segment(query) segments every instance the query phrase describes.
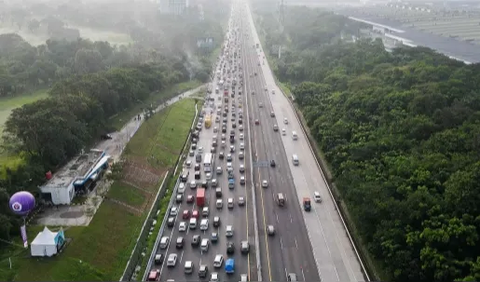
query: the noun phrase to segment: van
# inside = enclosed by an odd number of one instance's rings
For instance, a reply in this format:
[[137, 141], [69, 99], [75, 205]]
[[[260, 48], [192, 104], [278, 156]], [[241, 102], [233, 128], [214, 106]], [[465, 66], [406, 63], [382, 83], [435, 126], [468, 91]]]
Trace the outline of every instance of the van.
[[202, 239], [200, 247], [202, 251], [203, 251], [207, 252], [209, 248], [210, 243], [209, 239], [205, 238], [203, 239]]
[[160, 244], [160, 248], [162, 249], [166, 249], [169, 243], [170, 238], [166, 236], [165, 236], [161, 238]]
[[299, 160], [297, 155], [295, 154], [293, 154], [292, 159], [293, 164], [296, 166], [300, 165], [299, 164]]
[[189, 228], [192, 229], [196, 229], [197, 225], [197, 219], [195, 218], [190, 218], [189, 224]]
[[297, 140], [298, 138], [298, 136], [295, 130], [294, 132], [293, 130], [292, 135], [293, 140]]

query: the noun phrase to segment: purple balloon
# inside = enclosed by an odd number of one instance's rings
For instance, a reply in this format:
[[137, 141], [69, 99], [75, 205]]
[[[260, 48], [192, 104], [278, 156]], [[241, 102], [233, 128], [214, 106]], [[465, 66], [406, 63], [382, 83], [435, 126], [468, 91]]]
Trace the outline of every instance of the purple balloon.
[[16, 193], [10, 198], [9, 203], [10, 208], [15, 214], [24, 216], [28, 214], [35, 206], [35, 200], [34, 196], [30, 193], [26, 191], [21, 191]]

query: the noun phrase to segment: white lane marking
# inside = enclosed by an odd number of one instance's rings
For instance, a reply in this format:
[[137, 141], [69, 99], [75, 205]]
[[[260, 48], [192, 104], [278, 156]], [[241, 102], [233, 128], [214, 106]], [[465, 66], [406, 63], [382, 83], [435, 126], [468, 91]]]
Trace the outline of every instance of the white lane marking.
[[182, 250], [180, 258], [180, 263], [182, 263], [184, 252], [183, 250]]
[[285, 274], [285, 276], [288, 280], [288, 273], [286, 268], [284, 268]]
[[282, 250], [284, 248], [283, 244], [283, 240], [281, 236], [280, 239], [280, 245]]
[[276, 217], [276, 220], [278, 224], [279, 222], [279, 218], [277, 213], [275, 213]]
[[290, 222], [292, 223], [293, 222], [293, 218], [291, 214], [290, 215]]
[[298, 243], [296, 238], [294, 238], [295, 245], [298, 250]]
[[303, 275], [303, 281], [306, 281], [303, 269], [301, 266], [302, 277]]

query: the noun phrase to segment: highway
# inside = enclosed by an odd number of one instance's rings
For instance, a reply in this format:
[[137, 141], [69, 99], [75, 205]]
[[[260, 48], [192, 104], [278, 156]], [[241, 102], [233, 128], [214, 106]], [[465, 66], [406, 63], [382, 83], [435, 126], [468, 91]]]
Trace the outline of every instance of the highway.
[[[273, 176], [270, 172], [270, 177], [275, 177], [286, 183], [281, 187], [285, 192], [289, 191], [287, 204], [289, 211], [299, 226], [289, 227], [288, 218], [282, 216], [280, 220], [287, 230], [296, 230], [286, 235], [290, 237], [295, 235], [298, 243], [303, 242], [297, 251], [297, 255], [301, 254], [304, 273], [307, 265], [310, 273], [305, 281], [326, 281], [330, 282], [365, 281], [360, 264], [354, 251], [328, 189], [323, 173], [318, 167], [309, 146], [307, 138], [302, 131], [300, 124], [296, 117], [294, 110], [287, 99], [276, 85], [272, 72], [267, 61], [263, 59], [263, 51], [261, 47], [257, 53], [262, 63], [258, 72], [262, 74], [262, 83], [268, 87], [270, 93], [273, 88], [277, 94], [261, 93], [263, 98], [256, 96], [252, 99], [261, 99], [267, 108], [260, 112], [260, 116], [264, 130], [268, 136], [266, 140], [269, 155], [278, 154], [277, 169], [285, 168], [285, 172]], [[282, 136], [282, 142], [277, 140], [270, 129], [273, 122], [286, 129], [286, 136]], [[253, 33], [253, 38], [250, 42], [260, 43], [249, 8], [247, 18]], [[312, 201], [312, 212], [306, 212], [300, 209], [303, 197], [310, 197]], [[323, 198], [323, 203], [313, 203], [313, 194], [317, 190]], [[298, 155], [300, 166], [294, 166], [291, 160], [293, 154]], [[265, 206], [267, 217], [271, 218], [268, 202], [273, 200], [266, 199]], [[276, 118], [269, 118], [268, 114], [271, 108], [276, 113]], [[292, 140], [292, 131], [296, 131], [299, 140]], [[278, 248], [278, 244], [270, 243], [269, 249]], [[283, 124], [283, 118], [288, 118], [288, 125]], [[278, 260], [273, 263], [277, 269]], [[318, 269], [317, 277], [313, 274], [317, 269]], [[268, 126], [263, 122], [269, 120]], [[288, 259], [293, 262], [299, 259]], [[257, 149], [262, 152], [261, 145]], [[294, 186], [291, 184], [292, 174]], [[311, 255], [313, 250], [314, 260]], [[302, 237], [298, 238], [301, 232]], [[280, 229], [279, 234], [283, 234]], [[311, 265], [316, 264], [316, 268]], [[275, 148], [274, 152], [271, 148]]]
[[[199, 154], [199, 147], [203, 148], [201, 167], [201, 180], [197, 180], [197, 184], [206, 180], [203, 164], [203, 157], [210, 151], [215, 135], [218, 143], [211, 177], [218, 180], [218, 187], [222, 188], [222, 197], [224, 204], [222, 209], [216, 209], [216, 201], [215, 188], [211, 187], [206, 189], [206, 205], [210, 211], [209, 217], [210, 224], [207, 231], [200, 231], [199, 226], [195, 229], [188, 229], [184, 232], [179, 232], [179, 223], [185, 221], [188, 225], [188, 219], [182, 219], [183, 210], [196, 210], [200, 213], [199, 224], [202, 217], [202, 208], [197, 207], [194, 203], [187, 203], [186, 199], [188, 195], [196, 195], [196, 189], [190, 189], [189, 184], [194, 178], [194, 172], [195, 156], [189, 155], [182, 169], [189, 174], [183, 201], [174, 205], [179, 209], [173, 228], [166, 227], [162, 235], [170, 238], [170, 243], [166, 249], [160, 249], [158, 245], [154, 247], [154, 251], [165, 256], [162, 264], [153, 264], [149, 271], [160, 269], [160, 281], [166, 281], [170, 279], [177, 281], [199, 281], [198, 270], [200, 265], [207, 265], [210, 271], [204, 280], [210, 280], [211, 272], [217, 272], [221, 281], [240, 281], [240, 274], [246, 274], [253, 280], [257, 280], [256, 273], [249, 267], [256, 265], [254, 253], [253, 213], [250, 202], [251, 191], [247, 191], [247, 187], [251, 187], [252, 182], [249, 163], [250, 149], [247, 142], [248, 134], [248, 123], [244, 123], [244, 141], [239, 140], [240, 132], [239, 126], [232, 128], [232, 101], [237, 101], [237, 107], [244, 98], [237, 93], [241, 86], [237, 84], [235, 98], [230, 98], [231, 91], [229, 86], [228, 102], [225, 103], [223, 86], [217, 94], [215, 90], [221, 79], [215, 75], [212, 85], [212, 94], [207, 94], [203, 110], [207, 114], [212, 113], [212, 126], [208, 129], [202, 125], [194, 155]], [[236, 134], [235, 151], [232, 155], [232, 162], [235, 178], [235, 189], [229, 189], [226, 169], [227, 165], [226, 157], [230, 150], [229, 131], [234, 130]], [[235, 258], [235, 274], [227, 275], [223, 267], [216, 270], [213, 266], [214, 257], [218, 254], [223, 255], [225, 260], [230, 257]], [[192, 236], [199, 235], [203, 238], [211, 238], [211, 232], [218, 232], [218, 243], [212, 243], [208, 251], [202, 253], [199, 246], [191, 246]], [[217, 109], [223, 110], [225, 106], [229, 108], [226, 134], [225, 148], [222, 148], [222, 133], [221, 129], [224, 116], [220, 113], [218, 122], [215, 121], [217, 114]], [[227, 68], [233, 69], [233, 65], [228, 63], [230, 57], [223, 56], [217, 65], [217, 71], [223, 72], [222, 64], [226, 64]], [[240, 249], [241, 241], [249, 240], [251, 252], [247, 255], [241, 254]], [[168, 255], [176, 252], [178, 259], [175, 267], [167, 267]], [[192, 261], [194, 265], [193, 274], [184, 274], [184, 265], [186, 261]], [[233, 242], [235, 246], [235, 253], [227, 256], [226, 247], [227, 240]], [[225, 228], [228, 224], [233, 226], [234, 234], [232, 238], [226, 238], [225, 233]], [[245, 159], [241, 161], [238, 157], [240, 143], [245, 143]], [[176, 239], [181, 236], [185, 239], [183, 248], [176, 249]], [[220, 216], [221, 223], [219, 227], [213, 227], [213, 216]], [[235, 202], [234, 209], [227, 208], [227, 198], [233, 198]], [[246, 201], [245, 206], [238, 206], [238, 197], [244, 197]], [[240, 185], [239, 180], [242, 175], [246, 181], [245, 185]], [[223, 150], [226, 159], [221, 160], [218, 155]], [[219, 165], [222, 169], [223, 173], [219, 175], [215, 172]], [[245, 172], [241, 174], [239, 170], [240, 165], [245, 165]], [[192, 164], [190, 168], [185, 165], [190, 160]], [[237, 70], [231, 77], [239, 75]], [[232, 18], [229, 26], [234, 26]], [[214, 132], [216, 127], [219, 132]]]
[[[317, 268], [303, 218], [301, 206], [297, 202], [297, 197], [293, 179], [288, 164], [290, 159], [285, 153], [282, 142], [281, 130], [274, 132], [273, 127], [276, 123], [280, 128], [285, 127], [283, 121], [277, 123], [277, 119], [283, 119], [280, 111], [274, 111], [269, 99], [272, 88], [265, 91], [266, 86], [261, 67], [258, 53], [254, 45], [260, 41], [253, 39], [251, 25], [245, 8], [244, 13], [242, 30], [248, 34], [244, 39], [244, 53], [245, 77], [249, 77], [245, 85], [245, 91], [248, 95], [249, 120], [251, 124], [254, 161], [255, 190], [257, 194], [257, 208], [259, 216], [259, 235], [261, 250], [262, 274], [264, 281], [287, 281], [287, 274], [294, 273], [299, 281], [320, 281]], [[284, 193], [286, 200], [286, 204], [283, 208], [276, 204], [277, 193]], [[274, 225], [276, 233], [274, 236], [268, 236], [266, 230], [267, 225]], [[268, 188], [261, 188], [262, 180], [268, 180]], [[276, 167], [270, 167], [270, 160], [275, 160]], [[260, 125], [255, 125], [255, 119], [259, 119]], [[277, 114], [277, 118], [271, 116], [272, 111]]]

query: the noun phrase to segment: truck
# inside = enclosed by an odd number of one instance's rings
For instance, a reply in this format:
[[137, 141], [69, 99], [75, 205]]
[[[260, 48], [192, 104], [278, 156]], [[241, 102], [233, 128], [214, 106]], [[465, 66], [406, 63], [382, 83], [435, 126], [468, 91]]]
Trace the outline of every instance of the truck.
[[205, 204], [205, 188], [197, 188], [197, 194], [196, 196], [197, 206], [203, 207]]
[[212, 121], [211, 115], [207, 115], [204, 122], [205, 124], [205, 128], [207, 128], [207, 129], [211, 127]]
[[233, 274], [235, 271], [235, 263], [233, 258], [230, 258], [226, 260], [225, 265], [225, 272], [228, 274]]
[[303, 200], [303, 204], [304, 210], [308, 212], [311, 211], [311, 202], [310, 198], [306, 197], [304, 197]]

